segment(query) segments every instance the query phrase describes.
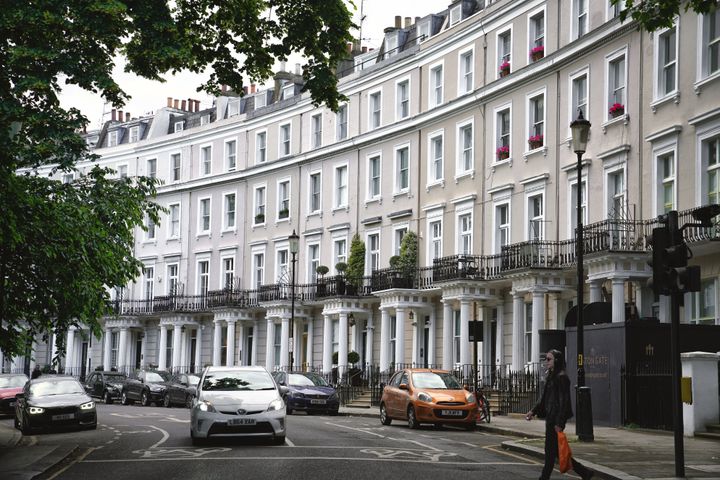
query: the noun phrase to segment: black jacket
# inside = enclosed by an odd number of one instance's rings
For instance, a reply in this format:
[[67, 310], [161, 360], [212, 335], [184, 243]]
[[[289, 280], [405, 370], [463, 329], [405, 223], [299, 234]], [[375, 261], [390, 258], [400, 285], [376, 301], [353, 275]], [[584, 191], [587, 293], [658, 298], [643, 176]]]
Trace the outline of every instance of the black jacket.
[[564, 429], [567, 420], [573, 416], [570, 399], [570, 382], [568, 377], [564, 370], [555, 375], [548, 375], [543, 391], [542, 396], [539, 401], [532, 410], [534, 414], [540, 417], [545, 417], [547, 424], [556, 425]]

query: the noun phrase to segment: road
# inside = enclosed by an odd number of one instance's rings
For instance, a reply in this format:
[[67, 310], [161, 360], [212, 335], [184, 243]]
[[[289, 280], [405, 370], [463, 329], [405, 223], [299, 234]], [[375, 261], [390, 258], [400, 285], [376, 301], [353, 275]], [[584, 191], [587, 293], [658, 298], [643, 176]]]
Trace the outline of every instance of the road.
[[94, 431], [73, 431], [37, 434], [25, 439], [25, 443], [50, 444], [67, 442], [79, 445], [75, 455], [45, 478], [54, 480], [139, 479], [168, 479], [173, 478], [209, 480], [234, 478], [269, 479], [400, 479], [417, 478], [422, 480], [457, 478], [457, 474], [467, 474], [468, 478], [499, 479], [529, 479], [538, 477], [541, 467], [536, 460], [501, 451], [500, 444], [506, 437], [479, 432], [468, 432], [461, 429], [425, 427], [411, 431], [404, 422], [394, 422], [389, 426], [382, 426], [377, 418], [344, 416], [309, 416], [301, 414], [288, 416], [288, 431], [285, 445], [275, 446], [268, 442], [230, 438], [213, 440], [202, 447], [193, 447], [189, 435], [189, 410], [180, 408], [145, 407], [98, 404], [99, 427]]

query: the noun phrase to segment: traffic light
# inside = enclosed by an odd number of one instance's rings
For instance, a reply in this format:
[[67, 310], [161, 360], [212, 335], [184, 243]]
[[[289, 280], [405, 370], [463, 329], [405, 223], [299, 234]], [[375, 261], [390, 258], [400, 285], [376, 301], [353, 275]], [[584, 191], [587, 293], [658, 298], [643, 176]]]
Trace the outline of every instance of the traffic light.
[[[690, 251], [683, 239], [676, 222], [670, 221], [668, 226], [653, 228], [652, 242], [653, 252], [650, 264], [653, 269], [653, 277], [648, 281], [648, 285], [656, 295], [669, 295], [674, 292], [681, 293], [700, 291], [700, 266], [688, 266], [688, 260], [690, 256]], [[673, 241], [678, 242], [672, 245]], [[672, 231], [673, 227], [677, 230]]]
[[652, 289], [655, 295], [668, 295], [671, 293], [670, 272], [669, 256], [667, 255], [667, 251], [670, 241], [670, 237], [669, 230], [667, 226], [653, 228], [652, 237], [652, 259], [648, 264], [652, 267], [653, 275], [648, 281], [648, 287]]

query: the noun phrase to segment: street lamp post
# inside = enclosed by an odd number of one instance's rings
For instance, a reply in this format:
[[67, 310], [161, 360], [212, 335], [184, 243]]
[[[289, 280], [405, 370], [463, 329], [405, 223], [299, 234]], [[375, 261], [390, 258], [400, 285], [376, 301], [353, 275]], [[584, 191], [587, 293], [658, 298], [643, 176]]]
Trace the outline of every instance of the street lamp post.
[[294, 363], [293, 359], [294, 347], [294, 327], [295, 305], [295, 294], [296, 272], [296, 256], [299, 250], [299, 238], [294, 229], [292, 233], [288, 238], [291, 257], [292, 268], [291, 291], [291, 312], [290, 327], [288, 351], [289, 353], [289, 370], [292, 371]]
[[584, 248], [582, 204], [582, 158], [586, 150], [591, 123], [583, 117], [582, 109], [578, 109], [578, 116], [570, 125], [572, 133], [572, 147], [577, 156], [577, 199], [576, 210], [577, 218], [576, 241], [577, 283], [577, 323], [576, 327], [577, 337], [577, 379], [576, 402], [576, 433], [580, 441], [594, 441], [590, 388], [585, 385], [584, 356], [584, 330], [583, 315], [584, 303], [583, 299], [584, 291], [583, 252]]

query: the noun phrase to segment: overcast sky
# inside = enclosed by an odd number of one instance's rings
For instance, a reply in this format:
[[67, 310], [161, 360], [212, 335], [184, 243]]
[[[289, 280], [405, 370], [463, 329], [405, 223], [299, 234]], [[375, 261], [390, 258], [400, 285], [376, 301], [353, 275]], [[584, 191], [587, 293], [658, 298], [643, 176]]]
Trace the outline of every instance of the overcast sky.
[[[200, 100], [203, 108], [212, 105], [212, 97], [204, 93], [196, 92], [196, 88], [205, 80], [207, 76], [189, 73], [181, 73], [173, 76], [167, 74], [165, 83], [151, 81], [123, 72], [123, 65], [118, 62], [114, 70], [119, 85], [132, 97], [123, 109], [135, 118], [166, 106], [166, 97], [182, 99], [193, 98]], [[398, 15], [405, 17], [420, 17], [445, 10], [452, 0], [364, 0], [363, 45], [373, 48], [379, 48], [383, 38], [383, 29], [394, 25], [394, 17]], [[65, 86], [61, 98], [61, 103], [64, 108], [74, 107], [79, 108], [90, 120], [89, 129], [99, 128], [104, 120], [109, 120], [111, 106], [104, 104], [102, 97], [85, 91], [75, 86]], [[357, 8], [354, 20], [359, 25], [361, 0], [355, 0]], [[288, 61], [288, 69], [292, 68], [294, 62]]]

